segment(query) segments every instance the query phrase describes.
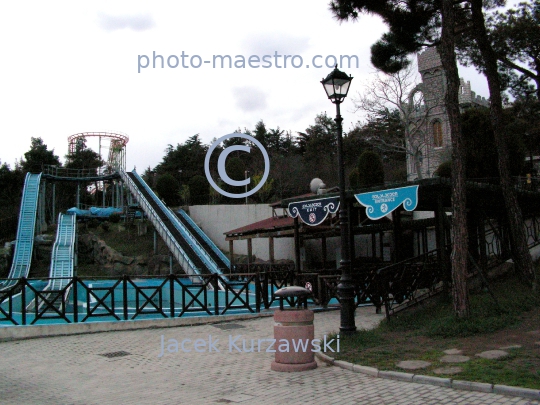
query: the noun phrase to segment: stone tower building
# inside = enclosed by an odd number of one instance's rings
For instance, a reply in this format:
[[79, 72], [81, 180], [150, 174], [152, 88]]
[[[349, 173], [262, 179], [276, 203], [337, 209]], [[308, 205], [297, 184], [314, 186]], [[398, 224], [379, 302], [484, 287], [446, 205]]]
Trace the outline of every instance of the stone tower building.
[[[449, 123], [444, 104], [444, 97], [446, 89], [446, 80], [441, 60], [436, 48], [428, 48], [422, 53], [418, 55], [418, 70], [421, 75], [422, 81], [416, 88], [410, 96], [412, 98], [416, 92], [422, 92], [424, 106], [416, 109], [415, 114], [423, 122], [421, 130], [417, 132], [415, 136], [424, 137], [417, 147], [422, 178], [433, 177], [434, 172], [442, 162], [450, 159], [451, 144]], [[460, 78], [459, 101], [462, 110], [468, 108], [479, 106], [489, 107], [489, 102], [483, 97], [477, 96], [471, 89], [471, 84]], [[412, 155], [407, 154], [407, 180], [414, 180], [418, 178], [415, 159]]]

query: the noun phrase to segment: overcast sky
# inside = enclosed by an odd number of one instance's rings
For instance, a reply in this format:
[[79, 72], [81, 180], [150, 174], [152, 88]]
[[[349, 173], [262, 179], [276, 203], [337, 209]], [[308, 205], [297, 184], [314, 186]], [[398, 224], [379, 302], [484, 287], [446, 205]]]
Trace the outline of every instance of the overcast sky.
[[[128, 134], [127, 169], [153, 167], [160, 162], [168, 144], [177, 145], [198, 132], [205, 143], [244, 127], [253, 128], [261, 118], [269, 127], [301, 132], [313, 122], [316, 115], [325, 111], [333, 117], [336, 109], [326, 97], [320, 81], [333, 69], [324, 66], [326, 55], [357, 55], [360, 65], [342, 69], [354, 77], [350, 94], [356, 93], [374, 70], [369, 61], [370, 47], [386, 29], [375, 16], [363, 16], [356, 22], [338, 23], [327, 8], [329, 0], [219, 1], [117, 1], [33, 1], [0, 3], [0, 35], [2, 39], [0, 58], [0, 132], [3, 140], [0, 152], [0, 160], [11, 165], [30, 148], [30, 137], [39, 137], [64, 160], [68, 135], [90, 131], [116, 131]], [[242, 54], [246, 59], [246, 68], [212, 68], [213, 55], [231, 55], [233, 62]], [[461, 76], [472, 82], [473, 90], [484, 97], [488, 95], [485, 80], [470, 69], [461, 71]], [[347, 100], [342, 108], [345, 131], [363, 117], [358, 113], [353, 113], [351, 101]], [[270, 55], [271, 68], [249, 68], [248, 59], [252, 55]], [[275, 52], [279, 55], [300, 55], [303, 63], [301, 67], [293, 68], [291, 62], [298, 66], [301, 59], [287, 60], [287, 67], [276, 68]], [[156, 68], [152, 67], [153, 52], [164, 57], [164, 69], [158, 57]], [[139, 70], [138, 60], [143, 66], [147, 61], [141, 55], [149, 55], [149, 67]], [[312, 64], [314, 55], [323, 55], [314, 62], [324, 67], [316, 69]], [[284, 65], [284, 57], [277, 59], [279, 67]], [[186, 56], [182, 67], [182, 51]], [[202, 63], [199, 68], [189, 66]]]

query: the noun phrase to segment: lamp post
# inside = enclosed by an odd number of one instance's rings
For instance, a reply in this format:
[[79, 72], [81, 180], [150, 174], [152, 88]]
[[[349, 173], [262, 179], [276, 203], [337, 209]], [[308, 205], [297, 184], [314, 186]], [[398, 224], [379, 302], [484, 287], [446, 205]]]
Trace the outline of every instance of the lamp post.
[[341, 259], [340, 263], [341, 275], [340, 281], [338, 285], [338, 293], [341, 304], [341, 320], [340, 331], [345, 333], [352, 332], [356, 330], [354, 314], [356, 309], [354, 287], [352, 278], [349, 239], [348, 236], [349, 222], [346, 204], [345, 177], [343, 157], [342, 124], [343, 120], [340, 113], [340, 105], [346, 97], [349, 89], [350, 84], [353, 78], [338, 70], [336, 65], [335, 69], [324, 79], [321, 81], [329, 99], [336, 105], [336, 110], [337, 114], [335, 120], [337, 127], [337, 137], [339, 180], [340, 204], [340, 209], [339, 213], [340, 221]]

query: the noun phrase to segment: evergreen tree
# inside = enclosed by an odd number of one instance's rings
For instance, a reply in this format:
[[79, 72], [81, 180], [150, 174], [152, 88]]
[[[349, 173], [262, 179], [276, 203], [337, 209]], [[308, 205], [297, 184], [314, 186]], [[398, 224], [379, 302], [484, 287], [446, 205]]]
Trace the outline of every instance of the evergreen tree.
[[382, 161], [380, 155], [372, 151], [365, 151], [359, 156], [357, 169], [358, 173], [358, 187], [370, 187], [384, 184], [384, 170]]
[[165, 174], [158, 177], [156, 184], [156, 191], [159, 197], [169, 206], [174, 206], [179, 204], [179, 198], [180, 184], [176, 178], [170, 174]]
[[48, 150], [47, 146], [40, 137], [36, 138], [32, 137], [30, 150], [24, 154], [24, 160], [21, 161], [21, 165], [24, 172], [41, 172], [43, 165], [53, 165], [60, 166], [61, 164], [58, 156], [54, 154], [54, 150], [50, 151]]
[[203, 205], [209, 203], [209, 188], [210, 186], [207, 179], [203, 176], [198, 175], [189, 180], [189, 191], [191, 203], [193, 205]]

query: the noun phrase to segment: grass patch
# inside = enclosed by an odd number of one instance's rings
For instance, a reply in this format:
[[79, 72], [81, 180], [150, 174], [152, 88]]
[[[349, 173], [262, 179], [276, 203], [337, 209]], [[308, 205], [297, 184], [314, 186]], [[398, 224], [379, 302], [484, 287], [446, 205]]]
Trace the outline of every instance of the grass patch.
[[[437, 368], [456, 365], [463, 368], [463, 372], [451, 377], [466, 380], [540, 389], [540, 346], [534, 344], [540, 340], [540, 294], [533, 292], [514, 278], [492, 283], [491, 287], [499, 303], [498, 307], [487, 292], [471, 295], [471, 317], [466, 320], [459, 320], [453, 316], [451, 301], [445, 297], [441, 297], [421, 307], [393, 316], [389, 322], [385, 320], [375, 329], [341, 336], [341, 352], [337, 354], [336, 358], [358, 364], [375, 367], [381, 370], [403, 371], [395, 365], [401, 360], [424, 360], [432, 363], [431, 367], [414, 372], [419, 374], [434, 375], [433, 370]], [[511, 356], [498, 360], [487, 360], [474, 356], [478, 353], [506, 346], [513, 344], [522, 344], [522, 349], [507, 349]], [[469, 362], [457, 364], [441, 363], [440, 358], [445, 355], [443, 351], [452, 348], [462, 349], [463, 353], [471, 358]]]

